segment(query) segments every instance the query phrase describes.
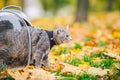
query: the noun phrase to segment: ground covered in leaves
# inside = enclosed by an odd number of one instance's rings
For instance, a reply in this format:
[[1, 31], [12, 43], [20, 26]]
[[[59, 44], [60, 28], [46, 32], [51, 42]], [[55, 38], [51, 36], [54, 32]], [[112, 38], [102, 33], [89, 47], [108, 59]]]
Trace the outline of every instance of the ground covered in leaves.
[[87, 23], [73, 23], [74, 18], [70, 17], [57, 17], [50, 19], [52, 18], [42, 18], [34, 20], [32, 20], [32, 24], [38, 28], [42, 28], [47, 29], [49, 30], [54, 29], [56, 24], [61, 24], [63, 25], [70, 24], [70, 30], [73, 40], [72, 42], [67, 44], [63, 44], [59, 46], [56, 46], [51, 50], [49, 59], [51, 64], [51, 68], [47, 69], [43, 67], [41, 68], [37, 68], [33, 66], [29, 66], [21, 68], [8, 69], [4, 71], [5, 70], [1, 69], [0, 74], [0, 80], [120, 80], [120, 13], [116, 12], [114, 13], [106, 13], [94, 14], [90, 15]]

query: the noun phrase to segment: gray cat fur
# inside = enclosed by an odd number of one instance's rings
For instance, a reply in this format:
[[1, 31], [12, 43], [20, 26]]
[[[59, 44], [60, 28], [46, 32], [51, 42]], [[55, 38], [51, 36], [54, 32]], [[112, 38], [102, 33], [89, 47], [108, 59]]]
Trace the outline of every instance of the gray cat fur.
[[[0, 64], [2, 65], [4, 64], [8, 66], [9, 67], [13, 67], [26, 65], [28, 60], [28, 58], [27, 47], [26, 49], [28, 42], [26, 41], [28, 41], [25, 35], [27, 35], [27, 31], [25, 30], [28, 30], [24, 27], [25, 28], [22, 28], [20, 32], [17, 31], [13, 29], [8, 29], [8, 31], [4, 31], [0, 33], [1, 34], [3, 35], [1, 37], [0, 35], [0, 39], [4, 39], [6, 41], [4, 42], [5, 41], [0, 41]], [[31, 37], [32, 41], [32, 48], [31, 63], [33, 63], [35, 66], [40, 67], [41, 67], [41, 63], [44, 62], [44, 66], [48, 68], [50, 65], [48, 58], [48, 57], [50, 50], [50, 43], [48, 35], [45, 30], [33, 28], [34, 27], [29, 27]], [[57, 45], [61, 44], [62, 43], [71, 41], [71, 38], [69, 33], [67, 29], [65, 28], [61, 28], [59, 29], [53, 30], [53, 37]], [[67, 38], [66, 36], [67, 34]]]

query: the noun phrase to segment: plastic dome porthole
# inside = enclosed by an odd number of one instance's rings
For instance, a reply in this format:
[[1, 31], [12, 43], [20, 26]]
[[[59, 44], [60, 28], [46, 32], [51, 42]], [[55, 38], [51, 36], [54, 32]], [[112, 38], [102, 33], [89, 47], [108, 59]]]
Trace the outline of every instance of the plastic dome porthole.
[[[9, 50], [13, 49], [13, 50], [18, 48], [18, 45], [20, 48], [20, 45], [19, 44], [25, 45], [24, 46], [25, 53], [26, 51], [29, 54], [27, 60], [28, 58], [27, 62], [28, 60], [27, 65], [31, 64], [30, 63], [31, 49], [31, 38], [29, 30], [28, 26], [29, 28], [31, 25], [31, 24], [28, 17], [20, 10], [20, 7], [16, 6], [6, 6], [8, 7], [4, 7], [0, 12], [0, 52], [4, 50], [5, 49], [6, 49], [10, 52]], [[25, 40], [23, 41], [24, 43], [18, 43], [22, 41], [21, 40]], [[25, 39], [22, 38], [22, 35], [24, 35], [24, 36]], [[23, 28], [25, 32], [24, 34], [23, 33]], [[19, 37], [17, 36], [18, 34], [19, 36]], [[27, 44], [24, 44], [25, 42]]]

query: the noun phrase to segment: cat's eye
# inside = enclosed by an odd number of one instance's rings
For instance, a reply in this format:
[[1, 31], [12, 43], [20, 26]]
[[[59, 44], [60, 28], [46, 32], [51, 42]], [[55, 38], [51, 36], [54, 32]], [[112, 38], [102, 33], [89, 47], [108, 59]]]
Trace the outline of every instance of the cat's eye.
[[69, 37], [69, 35], [66, 35], [66, 37]]

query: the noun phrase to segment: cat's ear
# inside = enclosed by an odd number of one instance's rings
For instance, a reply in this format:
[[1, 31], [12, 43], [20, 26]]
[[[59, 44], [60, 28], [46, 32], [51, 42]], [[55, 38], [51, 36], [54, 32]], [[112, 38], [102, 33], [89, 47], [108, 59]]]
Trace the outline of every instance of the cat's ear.
[[60, 34], [60, 30], [58, 28], [57, 30], [57, 34]]
[[57, 29], [57, 34], [61, 34], [59, 33], [64, 32], [64, 28], [60, 27]]
[[66, 28], [66, 30], [69, 30], [69, 25], [67, 25]]

